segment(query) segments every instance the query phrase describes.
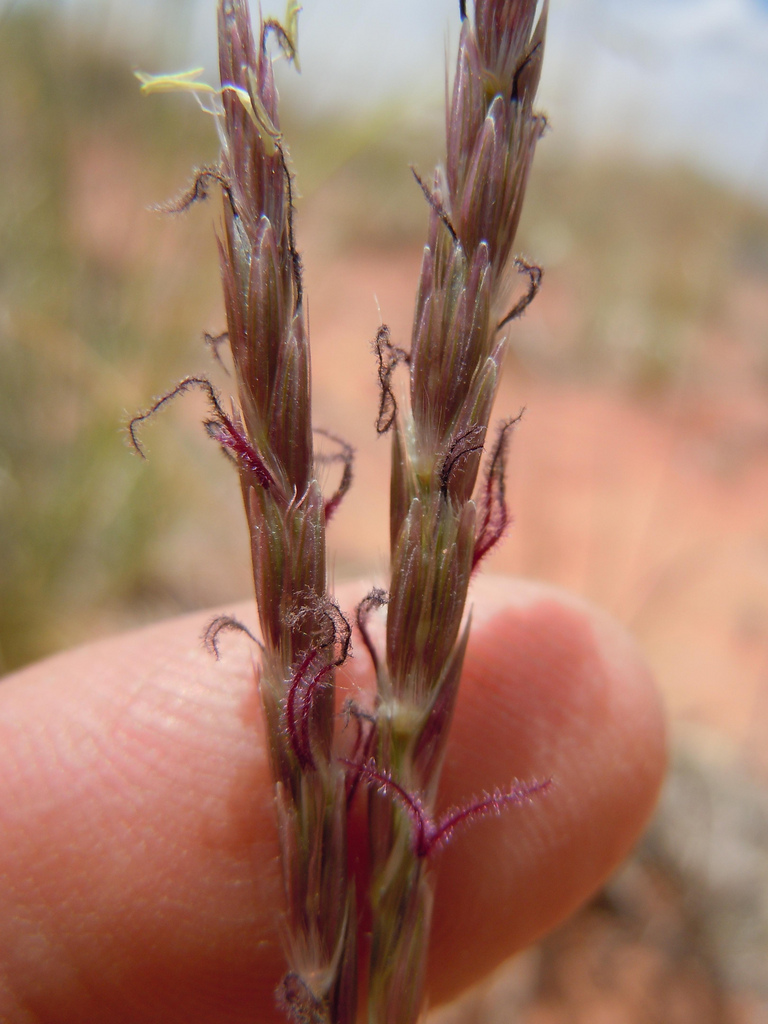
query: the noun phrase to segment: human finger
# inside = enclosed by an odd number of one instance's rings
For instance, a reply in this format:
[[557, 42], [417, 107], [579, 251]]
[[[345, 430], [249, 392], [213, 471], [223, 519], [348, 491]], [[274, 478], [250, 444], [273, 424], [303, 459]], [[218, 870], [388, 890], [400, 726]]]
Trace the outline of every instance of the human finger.
[[[185, 1021], [208, 1022], [280, 1019], [272, 996], [284, 966], [277, 925], [282, 899], [269, 773], [251, 653], [236, 641], [217, 664], [201, 649], [198, 637], [209, 617], [197, 614], [59, 656], [12, 677], [0, 689], [0, 811], [6, 839], [0, 851], [0, 999], [10, 1023]], [[439, 884], [429, 987], [436, 1001], [451, 996], [552, 924], [587, 895], [625, 852], [649, 811], [664, 760], [658, 705], [632, 646], [599, 616], [552, 592], [519, 583], [479, 581], [474, 594], [476, 620], [446, 764], [442, 799], [449, 804], [514, 777], [554, 779], [549, 794], [497, 821], [479, 822], [438, 855]], [[353, 688], [371, 685], [365, 658], [357, 658], [340, 684]], [[339, 594], [343, 606], [353, 603], [348, 592]]]

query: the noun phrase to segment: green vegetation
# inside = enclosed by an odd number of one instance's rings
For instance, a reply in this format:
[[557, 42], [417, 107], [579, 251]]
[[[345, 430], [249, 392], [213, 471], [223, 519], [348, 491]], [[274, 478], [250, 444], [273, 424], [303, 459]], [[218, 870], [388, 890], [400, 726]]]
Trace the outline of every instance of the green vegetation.
[[[73, 39], [48, 16], [9, 16], [0, 39], [0, 81], [5, 103], [0, 128], [2, 267], [0, 274], [0, 593], [0, 668], [7, 669], [125, 619], [150, 615], [155, 606], [183, 605], [157, 562], [156, 540], [187, 505], [185, 460], [169, 447], [147, 468], [128, 455], [119, 432], [125, 412], [177, 374], [181, 355], [199, 333], [212, 301], [205, 298], [204, 258], [184, 258], [185, 247], [202, 247], [203, 224], [187, 223], [176, 237], [177, 252], [162, 248], [157, 222], [143, 207], [162, 194], [167, 173], [184, 180], [190, 162], [214, 143], [195, 111], [157, 104], [145, 118], [129, 68]], [[211, 272], [214, 255], [206, 245]]]

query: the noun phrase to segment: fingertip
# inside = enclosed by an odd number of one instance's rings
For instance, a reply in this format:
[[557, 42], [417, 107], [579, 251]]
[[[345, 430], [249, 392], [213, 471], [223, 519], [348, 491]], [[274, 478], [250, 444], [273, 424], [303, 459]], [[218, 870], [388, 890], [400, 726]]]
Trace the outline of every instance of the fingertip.
[[[177, 1019], [186, 1006], [222, 1006], [222, 980], [228, 1007], [257, 1003], [273, 1014], [271, 995], [282, 964], [275, 927], [281, 901], [275, 830], [250, 654], [237, 638], [218, 663], [202, 653], [198, 639], [210, 617], [199, 616], [169, 623], [53, 660], [4, 685], [4, 720], [15, 741], [6, 745], [6, 759], [23, 738], [39, 737], [41, 764], [27, 762], [29, 779], [19, 775], [18, 834], [32, 845], [7, 847], [0, 873], [34, 885], [25, 906], [74, 963], [106, 964], [99, 976], [90, 975], [90, 996], [115, 990], [165, 1007], [173, 999]], [[664, 768], [664, 723], [650, 677], [631, 639], [609, 618], [551, 587], [487, 576], [472, 586], [473, 628], [444, 771], [441, 799], [446, 806], [510, 782], [553, 779], [546, 793], [458, 833], [434, 861], [439, 874], [429, 987], [436, 1003], [452, 996], [553, 925], [590, 894], [628, 850], [651, 810]], [[343, 673], [347, 686], [370, 685], [371, 666], [363, 650], [350, 671]], [[84, 824], [75, 783], [92, 788], [95, 798]], [[156, 937], [152, 963], [147, 964], [140, 938], [144, 926]], [[34, 842], [63, 850], [54, 872]], [[365, 592], [360, 586], [339, 588], [344, 608]], [[49, 970], [48, 995], [62, 1006], [61, 990]], [[112, 948], [89, 923], [109, 924]], [[122, 894], [114, 898], [114, 865], [119, 865]]]
[[249, 652], [242, 643], [227, 648], [219, 663], [203, 651], [199, 637], [210, 616], [196, 614], [56, 656], [5, 681], [0, 702], [1, 772], [4, 782], [0, 813], [8, 840], [0, 852], [0, 982], [36, 1020], [106, 1021], [215, 1019], [247, 1019], [246, 1007], [263, 1005], [265, 1021], [281, 1019], [271, 997], [284, 963], [275, 924], [283, 904], [274, 815], [260, 712]]
[[533, 583], [491, 577], [474, 585], [474, 623], [443, 776], [440, 798], [449, 804], [460, 803], [472, 795], [512, 781], [553, 780], [547, 790], [528, 805], [510, 809], [498, 820], [481, 821], [457, 836], [441, 857], [431, 962], [434, 998], [449, 998], [560, 921], [594, 891], [631, 848], [653, 808], [666, 764], [664, 723], [658, 696], [643, 658], [625, 630], [606, 615], [556, 589]]

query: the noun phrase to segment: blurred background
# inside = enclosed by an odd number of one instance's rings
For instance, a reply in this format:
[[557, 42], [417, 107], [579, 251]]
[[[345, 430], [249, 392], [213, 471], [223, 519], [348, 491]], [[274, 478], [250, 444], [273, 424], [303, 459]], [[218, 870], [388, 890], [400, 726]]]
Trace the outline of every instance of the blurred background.
[[[768, 2], [752, 0], [553, 0], [541, 103], [553, 126], [538, 151], [517, 248], [545, 266], [544, 289], [514, 333], [497, 415], [527, 411], [514, 439], [509, 477], [516, 525], [486, 571], [519, 573], [567, 586], [611, 611], [633, 631], [657, 674], [672, 724], [675, 765], [659, 816], [633, 863], [574, 923], [492, 983], [476, 1021], [528, 1021], [764, 1022], [768, 1020], [768, 181]], [[123, 424], [182, 375], [209, 372], [227, 389], [201, 337], [224, 329], [214, 240], [216, 202], [178, 218], [148, 210], [183, 189], [194, 166], [216, 159], [215, 127], [188, 96], [141, 97], [132, 72], [205, 66], [207, 81], [216, 81], [213, 0], [0, 0], [0, 673], [82, 641], [165, 616], [248, 597], [250, 569], [237, 481], [200, 426], [203, 404], [191, 395], [143, 428], [148, 462], [127, 451]], [[358, 450], [355, 486], [329, 532], [333, 577], [386, 578], [388, 443], [375, 438], [376, 384], [370, 344], [382, 319], [406, 348], [427, 212], [408, 164], [427, 174], [440, 158], [446, 59], [458, 36], [458, 4], [450, 0], [305, 0], [300, 29], [302, 74], [279, 67], [284, 125], [299, 185], [298, 226], [309, 296], [316, 422], [346, 437]], [[264, 1], [264, 12], [282, 15], [283, 5]]]

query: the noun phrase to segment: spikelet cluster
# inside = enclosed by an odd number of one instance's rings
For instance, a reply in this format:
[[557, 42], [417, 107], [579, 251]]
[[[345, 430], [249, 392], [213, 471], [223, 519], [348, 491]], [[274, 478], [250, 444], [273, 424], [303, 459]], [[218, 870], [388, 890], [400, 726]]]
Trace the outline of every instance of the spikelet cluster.
[[[505, 450], [513, 420], [501, 425], [492, 448], [486, 441], [509, 326], [539, 288], [540, 270], [512, 254], [533, 153], [546, 123], [532, 109], [540, 74], [547, 9], [535, 20], [536, 4], [530, 0], [476, 0], [473, 23], [463, 16], [457, 67], [447, 117], [447, 158], [429, 186], [422, 183], [430, 208], [429, 234], [423, 257], [409, 362], [411, 403], [394, 418], [390, 529], [392, 549], [385, 664], [378, 674], [376, 769], [389, 781], [371, 792], [373, 938], [369, 1021], [373, 1024], [411, 1024], [419, 1017], [434, 880], [426, 846], [413, 843], [413, 808], [387, 797], [386, 788], [417, 795], [430, 821], [470, 626], [461, 624], [472, 570], [503, 533], [507, 522], [503, 475]], [[525, 296], [509, 312], [502, 309], [512, 267], [524, 271], [528, 284]], [[477, 501], [473, 500], [485, 447], [491, 447]]]
[[213, 428], [218, 440], [234, 455], [238, 468], [251, 538], [253, 568], [263, 644], [260, 690], [267, 720], [276, 797], [287, 908], [284, 929], [289, 968], [277, 995], [291, 1020], [351, 1024], [356, 1012], [356, 915], [354, 894], [347, 873], [345, 772], [332, 753], [335, 723], [334, 668], [346, 657], [350, 628], [326, 592], [325, 523], [330, 509], [316, 478], [311, 415], [309, 350], [300, 263], [293, 236], [292, 183], [280, 130], [272, 62], [267, 46], [271, 32], [290, 53], [292, 40], [284, 25], [262, 21], [258, 39], [253, 36], [245, 0], [221, 0], [218, 15], [223, 114], [220, 172], [224, 185], [223, 234], [219, 246], [229, 341], [237, 385], [237, 412], [231, 415], [238, 441], [234, 443], [224, 423]]
[[[542, 271], [513, 252], [533, 152], [546, 124], [532, 109], [542, 64], [547, 2], [536, 18], [536, 0], [476, 0], [471, 21], [462, 0], [459, 54], [448, 111], [446, 161], [430, 183], [419, 181], [429, 207], [429, 230], [421, 269], [410, 352], [394, 344], [383, 326], [375, 342], [381, 395], [376, 430], [393, 436], [390, 513], [391, 579], [389, 593], [374, 588], [357, 609], [356, 622], [378, 678], [375, 707], [367, 711], [351, 704], [358, 735], [351, 758], [336, 752], [335, 671], [349, 653], [351, 625], [327, 592], [325, 526], [351, 483], [352, 449], [329, 434], [343, 471], [337, 493], [325, 497], [318, 482], [311, 411], [309, 347], [301, 266], [294, 235], [293, 185], [280, 124], [270, 44], [297, 65], [297, 1], [289, 0], [284, 22], [261, 18], [255, 35], [246, 0], [217, 0], [221, 89], [199, 83], [197, 71], [168, 76], [138, 75], [146, 92], [179, 89], [214, 95], [222, 151], [218, 164], [199, 170], [189, 191], [167, 209], [184, 210], [219, 185], [222, 195], [222, 227], [218, 241], [226, 314], [228, 338], [236, 392], [229, 409], [206, 377], [188, 377], [130, 423], [131, 440], [141, 454], [136, 427], [170, 399], [193, 388], [203, 391], [211, 411], [204, 427], [237, 468], [249, 529], [261, 638], [259, 687], [266, 719], [279, 832], [286, 907], [282, 929], [288, 965], [276, 997], [292, 1024], [354, 1024], [357, 1015], [358, 913], [348, 866], [347, 809], [358, 790], [367, 789], [369, 802], [371, 934], [367, 1016], [369, 1024], [415, 1024], [423, 1008], [425, 967], [434, 892], [434, 854], [464, 822], [525, 801], [548, 783], [515, 784], [436, 816], [435, 799], [469, 633], [464, 609], [471, 575], [508, 527], [503, 464], [515, 419], [503, 421], [489, 444], [489, 423], [510, 324], [521, 314], [538, 290]], [[386, 649], [378, 652], [368, 629], [369, 615], [387, 604]], [[221, 630], [244, 627], [226, 615], [213, 621], [204, 639], [215, 654]], [[403, 409], [398, 406], [392, 377], [400, 363], [408, 366], [409, 386]], [[504, 308], [515, 269], [527, 283], [521, 299]]]

